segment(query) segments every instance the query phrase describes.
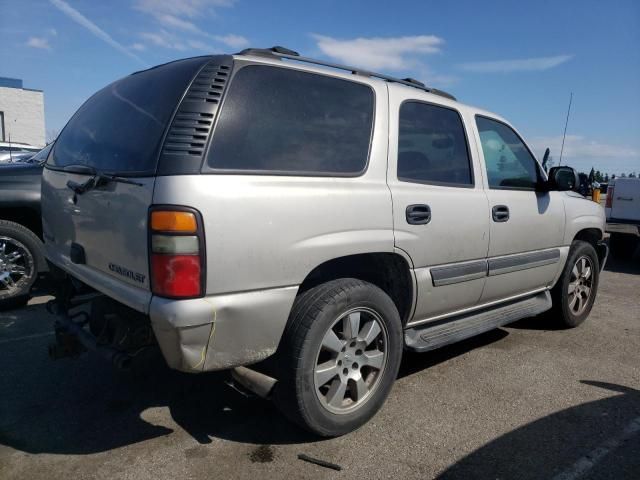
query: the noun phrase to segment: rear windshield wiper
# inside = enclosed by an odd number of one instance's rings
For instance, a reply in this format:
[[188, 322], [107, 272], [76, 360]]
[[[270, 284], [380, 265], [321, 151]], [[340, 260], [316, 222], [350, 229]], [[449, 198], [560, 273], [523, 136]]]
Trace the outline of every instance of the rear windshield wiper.
[[64, 171], [71, 173], [87, 174], [92, 176], [84, 182], [76, 182], [71, 180], [67, 181], [67, 187], [74, 191], [77, 194], [82, 194], [89, 190], [114, 182], [142, 186], [144, 184], [127, 178], [97, 172], [93, 167], [82, 165], [70, 165], [63, 168]]
[[98, 174], [96, 177], [96, 187], [107, 184], [112, 182], [135, 185], [139, 186], [143, 186], [143, 183], [132, 180], [128, 178], [117, 176], [105, 174]]

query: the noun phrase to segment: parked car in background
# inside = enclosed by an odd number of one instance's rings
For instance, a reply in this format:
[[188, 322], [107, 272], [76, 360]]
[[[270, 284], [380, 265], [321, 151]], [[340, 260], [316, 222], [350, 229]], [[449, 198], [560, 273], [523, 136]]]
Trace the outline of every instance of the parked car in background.
[[607, 223], [605, 231], [610, 232], [610, 246], [612, 255], [621, 259], [630, 259], [640, 244], [640, 179], [634, 178], [616, 178], [609, 181], [605, 205]]
[[21, 162], [25, 162], [32, 158], [36, 154], [33, 152], [14, 152], [9, 159], [5, 162], [0, 162], [0, 168], [4, 165], [9, 165], [15, 163]]
[[0, 142], [0, 164], [16, 161], [30, 155], [32, 156], [42, 149], [28, 144], [9, 142]]
[[608, 187], [608, 182], [604, 182], [599, 184], [601, 185], [599, 186], [601, 194], [603, 195], [607, 193]]
[[585, 197], [592, 197], [592, 186], [590, 181], [588, 175], [583, 173], [579, 173], [579, 185], [577, 191]]
[[0, 307], [5, 308], [25, 304], [29, 297], [29, 293], [39, 273], [48, 270], [43, 251], [40, 200], [40, 190], [43, 164], [53, 145], [49, 145], [35, 155], [31, 154], [28, 162], [17, 162], [0, 165]]
[[[123, 367], [148, 347], [159, 346], [170, 368], [192, 373], [235, 368], [235, 376], [262, 393], [270, 392], [283, 413], [303, 427], [324, 437], [344, 434], [361, 426], [381, 408], [396, 378], [403, 350], [428, 351], [551, 309], [559, 326], [574, 327], [586, 320], [596, 296], [600, 271], [607, 256], [603, 208], [572, 191], [578, 187], [577, 173], [569, 167], [553, 167], [547, 176], [517, 131], [498, 115], [457, 102], [452, 96], [411, 79], [398, 79], [350, 67], [330, 65], [279, 47], [180, 60], [132, 74], [97, 92], [78, 110], [61, 133], [42, 173], [43, 223], [46, 255], [59, 290], [49, 310], [57, 312], [56, 342], [49, 351], [56, 357], [76, 355], [84, 347]], [[273, 356], [273, 371], [260, 373], [243, 368]], [[83, 320], [69, 312], [80, 302], [91, 302], [91, 315]]]

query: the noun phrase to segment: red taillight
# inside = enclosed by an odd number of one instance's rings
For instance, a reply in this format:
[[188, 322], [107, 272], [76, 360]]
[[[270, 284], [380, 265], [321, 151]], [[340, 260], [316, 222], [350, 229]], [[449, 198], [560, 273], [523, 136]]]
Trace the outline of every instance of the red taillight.
[[607, 190], [607, 194], [605, 204], [605, 208], [611, 208], [612, 206], [612, 201], [614, 192], [614, 188], [613, 186], [609, 186]]
[[174, 210], [169, 207], [151, 210], [149, 223], [150, 233], [150, 275], [152, 292], [156, 295], [172, 298], [192, 298], [202, 296], [204, 292], [204, 242], [201, 218], [197, 212], [178, 207]]
[[151, 254], [151, 271], [152, 277], [153, 293], [157, 295], [169, 297], [192, 297], [200, 295], [201, 291], [201, 274], [200, 259], [199, 255], [183, 255]]

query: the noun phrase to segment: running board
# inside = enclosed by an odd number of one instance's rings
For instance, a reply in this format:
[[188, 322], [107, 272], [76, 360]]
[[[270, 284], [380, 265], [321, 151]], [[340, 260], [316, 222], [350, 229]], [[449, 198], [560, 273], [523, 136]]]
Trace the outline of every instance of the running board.
[[544, 291], [533, 296], [451, 318], [449, 318], [418, 326], [405, 330], [405, 345], [407, 349], [419, 352], [429, 351], [494, 329], [524, 318], [531, 317], [550, 309], [552, 305], [550, 291]]

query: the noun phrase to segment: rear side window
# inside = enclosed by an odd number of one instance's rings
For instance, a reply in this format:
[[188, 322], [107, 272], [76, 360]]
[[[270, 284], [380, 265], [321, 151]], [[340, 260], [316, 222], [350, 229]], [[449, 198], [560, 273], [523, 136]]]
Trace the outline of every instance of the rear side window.
[[487, 173], [489, 187], [493, 189], [534, 189], [538, 181], [538, 171], [537, 162], [524, 143], [512, 128], [502, 123], [485, 117], [477, 116], [476, 121], [481, 141]]
[[418, 102], [404, 102], [400, 108], [398, 158], [398, 178], [405, 181], [456, 186], [473, 186], [473, 178], [466, 137], [459, 113], [449, 108]]
[[374, 98], [372, 89], [364, 85], [327, 76], [270, 66], [247, 66], [237, 71], [229, 88], [214, 134], [207, 161], [209, 167], [215, 169], [269, 173], [336, 175], [352, 176], [361, 173], [366, 167], [368, 157], [374, 112]]
[[159, 149], [166, 128], [179, 101], [194, 76], [207, 59], [200, 57], [171, 63], [133, 74], [115, 82], [99, 91], [84, 103], [68, 123], [56, 141], [54, 151], [48, 162], [49, 166], [88, 165], [100, 171], [124, 174], [155, 174]]

